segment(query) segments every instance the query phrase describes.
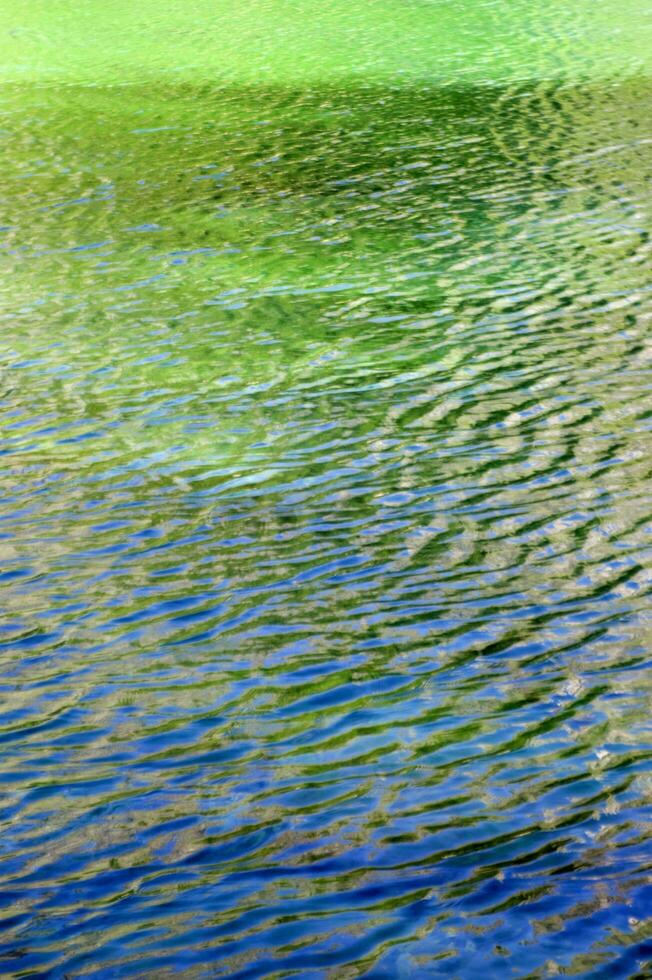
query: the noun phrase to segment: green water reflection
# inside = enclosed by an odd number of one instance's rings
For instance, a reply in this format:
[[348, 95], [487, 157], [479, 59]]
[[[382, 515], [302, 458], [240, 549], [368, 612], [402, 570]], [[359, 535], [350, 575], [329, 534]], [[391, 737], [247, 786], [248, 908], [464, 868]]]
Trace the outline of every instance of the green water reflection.
[[649, 665], [650, 187], [652, 183], [648, 16], [629, 5], [385, 2], [319, 5], [303, 3], [153, 5], [38, 3], [3, 13], [0, 340], [0, 530], [3, 840], [2, 970], [14, 976], [404, 976], [549, 975], [644, 976], [649, 944]]

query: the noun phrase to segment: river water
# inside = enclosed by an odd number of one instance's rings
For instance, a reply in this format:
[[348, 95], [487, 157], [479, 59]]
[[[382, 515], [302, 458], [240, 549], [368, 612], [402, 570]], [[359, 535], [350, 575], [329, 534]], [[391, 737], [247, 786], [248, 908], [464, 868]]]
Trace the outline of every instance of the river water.
[[0, 19], [2, 266], [0, 285], [0, 876], [0, 973], [15, 977], [549, 977], [650, 977], [652, 950], [652, 740], [651, 736], [652, 314], [652, 16], [636, 4], [388, 0], [144, 3], [35, 1], [25, 10], [6, 2]]

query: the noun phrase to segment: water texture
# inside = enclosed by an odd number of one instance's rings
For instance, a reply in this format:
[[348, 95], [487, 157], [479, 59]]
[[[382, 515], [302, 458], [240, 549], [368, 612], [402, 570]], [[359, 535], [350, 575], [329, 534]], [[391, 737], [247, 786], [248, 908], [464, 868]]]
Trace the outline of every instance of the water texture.
[[3, 2], [0, 20], [2, 263], [0, 310], [0, 974], [13, 977], [320, 977], [652, 977], [652, 740], [651, 736], [652, 312], [652, 14], [639, 4], [351, 1], [127, 3]]

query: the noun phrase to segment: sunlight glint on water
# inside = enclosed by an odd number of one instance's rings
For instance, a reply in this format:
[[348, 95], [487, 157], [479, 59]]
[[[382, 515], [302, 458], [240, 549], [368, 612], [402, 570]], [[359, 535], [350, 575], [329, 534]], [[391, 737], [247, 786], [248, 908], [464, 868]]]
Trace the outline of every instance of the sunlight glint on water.
[[630, 5], [383, 2], [134, 4], [36, 2], [2, 13], [2, 279], [0, 285], [0, 635], [2, 791], [0, 971], [14, 977], [446, 977], [649, 976], [651, 943], [650, 536], [651, 145], [650, 16]]

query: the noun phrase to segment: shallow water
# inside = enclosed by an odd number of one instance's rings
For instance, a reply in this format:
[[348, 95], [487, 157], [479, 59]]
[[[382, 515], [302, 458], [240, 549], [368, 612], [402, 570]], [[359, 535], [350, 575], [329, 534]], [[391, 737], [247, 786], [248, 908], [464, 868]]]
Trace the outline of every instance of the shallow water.
[[652, 947], [650, 668], [651, 381], [652, 78], [645, 59], [648, 24], [636, 8], [487, 3], [269, 4], [165, 6], [87, 3], [80, 11], [61, 1], [5, 11], [2, 117], [3, 274], [0, 284], [1, 811], [0, 970], [4, 976], [211, 977], [649, 976]]

